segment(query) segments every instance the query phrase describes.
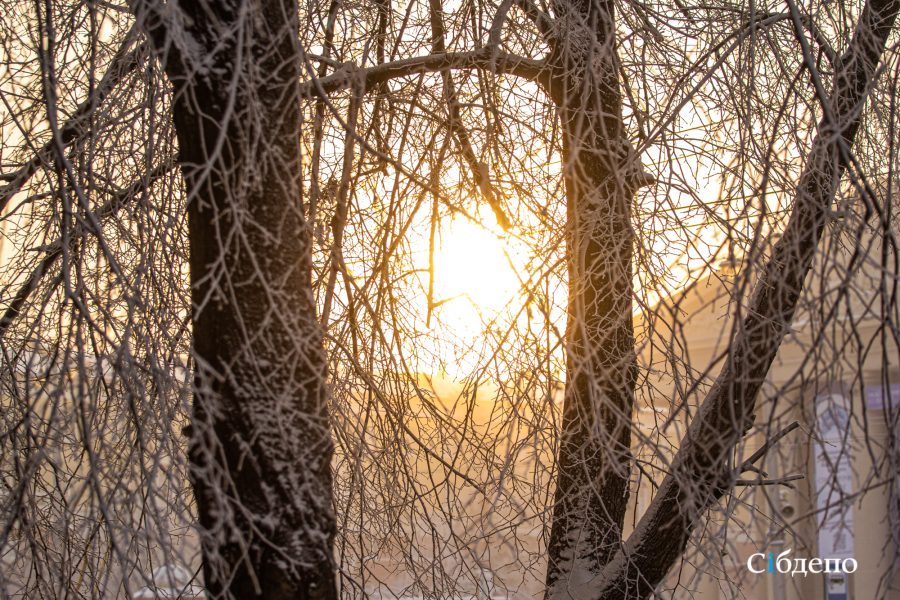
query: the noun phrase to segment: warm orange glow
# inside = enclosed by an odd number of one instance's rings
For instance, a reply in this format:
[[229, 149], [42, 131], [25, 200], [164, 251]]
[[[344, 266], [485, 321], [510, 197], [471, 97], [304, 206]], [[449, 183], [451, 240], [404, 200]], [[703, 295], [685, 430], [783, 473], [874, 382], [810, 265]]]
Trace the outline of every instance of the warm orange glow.
[[459, 216], [449, 223], [443, 225], [435, 247], [434, 266], [434, 294], [435, 314], [439, 315], [441, 324], [452, 329], [452, 335], [462, 337], [478, 336], [499, 315], [503, 312], [518, 295], [521, 285], [518, 274], [524, 258], [521, 246], [514, 238], [470, 221]]

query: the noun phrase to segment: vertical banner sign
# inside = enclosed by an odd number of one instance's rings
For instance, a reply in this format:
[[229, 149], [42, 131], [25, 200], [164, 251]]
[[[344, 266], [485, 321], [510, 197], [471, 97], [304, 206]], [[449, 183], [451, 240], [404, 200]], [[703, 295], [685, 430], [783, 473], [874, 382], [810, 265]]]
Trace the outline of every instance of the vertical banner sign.
[[[870, 411], [883, 411], [883, 416], [887, 428], [885, 442], [888, 451], [896, 451], [896, 446], [889, 441], [892, 434], [894, 440], [900, 440], [900, 420], [897, 413], [900, 408], [900, 384], [894, 383], [887, 387], [880, 385], [869, 386], [865, 388], [866, 409]], [[900, 477], [895, 477], [893, 488], [889, 494], [888, 500], [890, 504], [888, 512], [895, 548], [900, 549]], [[895, 551], [895, 563], [900, 564], [900, 551]]]
[[850, 398], [837, 394], [817, 396], [816, 405], [817, 432], [820, 440], [815, 444], [815, 478], [817, 509], [819, 557], [845, 559], [854, 557], [853, 520], [853, 503], [845, 500], [853, 491], [853, 481], [850, 424]]
[[846, 574], [838, 573], [826, 574], [826, 600], [848, 600], [848, 584]]

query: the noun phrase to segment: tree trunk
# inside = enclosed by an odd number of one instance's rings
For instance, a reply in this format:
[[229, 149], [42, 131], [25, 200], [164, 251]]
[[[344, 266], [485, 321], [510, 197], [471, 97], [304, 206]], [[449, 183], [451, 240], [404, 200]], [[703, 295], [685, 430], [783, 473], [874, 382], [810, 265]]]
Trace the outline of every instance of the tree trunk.
[[558, 461], [558, 475], [548, 552], [547, 599], [567, 599], [595, 585], [604, 565], [619, 548], [627, 503], [630, 472], [631, 417], [636, 371], [632, 317], [633, 233], [630, 205], [640, 181], [640, 168], [623, 128], [621, 91], [618, 83], [612, 2], [587, 2], [559, 2], [554, 5], [559, 36], [548, 61], [552, 72], [548, 92], [557, 105], [563, 132], [563, 158], [567, 203], [569, 300], [568, 304], [566, 385]]
[[327, 406], [326, 365], [311, 287], [310, 239], [301, 204], [300, 115], [299, 85], [301, 72], [296, 5], [289, 0], [256, 0], [232, 3], [222, 1], [181, 3], [186, 28], [180, 32], [152, 30], [174, 89], [173, 111], [188, 199], [195, 389], [189, 445], [192, 478], [202, 532], [205, 584], [211, 598], [336, 599], [332, 548], [335, 531], [330, 465], [333, 450]]

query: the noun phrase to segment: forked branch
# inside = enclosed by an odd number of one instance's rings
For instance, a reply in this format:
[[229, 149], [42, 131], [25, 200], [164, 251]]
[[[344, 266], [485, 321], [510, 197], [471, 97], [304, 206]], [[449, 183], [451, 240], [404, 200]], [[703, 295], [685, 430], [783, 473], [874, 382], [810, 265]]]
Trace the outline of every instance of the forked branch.
[[735, 474], [728, 462], [754, 414], [756, 399], [783, 338], [789, 328], [840, 181], [850, 162], [850, 150], [861, 122], [862, 109], [876, 76], [876, 70], [900, 8], [900, 0], [870, 0], [863, 10], [852, 39], [835, 72], [831, 97], [827, 98], [814, 141], [795, 191], [795, 206], [787, 226], [757, 284], [750, 305], [734, 339], [730, 356], [680, 445], [671, 470], [632, 535], [604, 569], [601, 584], [586, 597], [605, 600], [647, 597], [662, 581], [681, 554], [694, 527], [706, 510], [735, 485]]

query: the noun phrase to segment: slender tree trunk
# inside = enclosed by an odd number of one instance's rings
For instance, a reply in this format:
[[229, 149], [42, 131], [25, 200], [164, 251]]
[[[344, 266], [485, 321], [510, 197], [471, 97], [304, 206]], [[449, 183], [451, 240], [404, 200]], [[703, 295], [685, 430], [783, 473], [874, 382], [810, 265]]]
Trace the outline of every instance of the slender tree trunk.
[[169, 32], [156, 46], [172, 49], [165, 66], [174, 88], [173, 111], [188, 199], [194, 347], [196, 369], [193, 414], [189, 446], [193, 482], [201, 526], [205, 584], [212, 598], [327, 599], [336, 598], [332, 549], [334, 533], [330, 463], [333, 449], [327, 410], [326, 365], [311, 289], [310, 238], [301, 208], [300, 119], [299, 84], [301, 73], [296, 5], [289, 0], [251, 0], [230, 3], [221, 0], [207, 3], [183, 2], [186, 42]]
[[563, 132], [564, 177], [567, 197], [569, 302], [568, 306], [566, 387], [558, 461], [558, 474], [551, 532], [548, 546], [547, 599], [565, 599], [595, 585], [605, 563], [619, 549], [627, 503], [630, 472], [631, 419], [636, 371], [632, 318], [633, 232], [630, 207], [642, 173], [623, 127], [621, 94], [616, 67], [613, 2], [559, 1], [554, 6], [560, 33], [549, 61], [552, 74], [548, 92], [558, 106]]

